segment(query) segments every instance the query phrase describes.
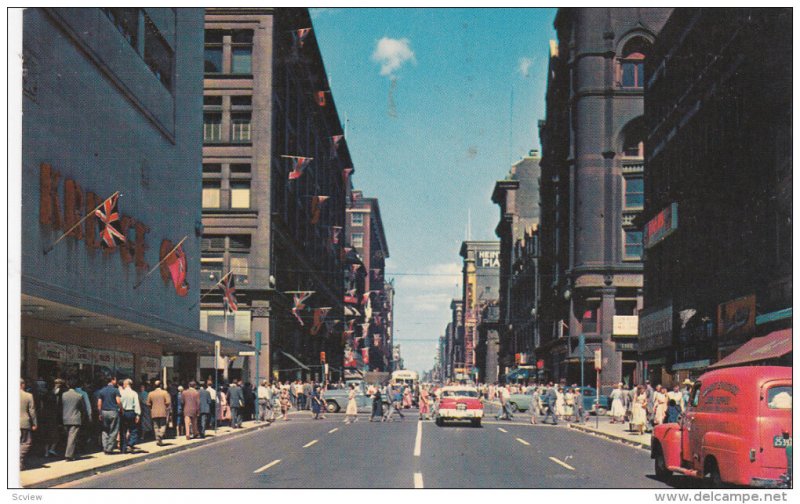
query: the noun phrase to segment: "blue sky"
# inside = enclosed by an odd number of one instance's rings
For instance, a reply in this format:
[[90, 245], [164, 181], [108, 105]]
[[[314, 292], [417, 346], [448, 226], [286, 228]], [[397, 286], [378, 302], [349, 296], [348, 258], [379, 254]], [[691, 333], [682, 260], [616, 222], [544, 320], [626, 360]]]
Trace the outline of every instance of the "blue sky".
[[432, 368], [438, 339], [450, 318], [449, 301], [460, 292], [460, 243], [465, 239], [468, 210], [471, 214], [471, 239], [494, 240], [500, 209], [489, 200], [496, 180], [504, 178], [511, 164], [539, 145], [537, 121], [543, 119], [549, 39], [556, 38], [552, 25], [556, 9], [311, 9], [313, 23], [342, 123], [347, 119], [347, 141], [355, 166], [354, 184], [368, 196], [378, 197], [391, 256], [387, 263], [388, 278], [394, 277], [397, 294], [395, 310], [395, 344], [400, 344], [406, 367], [420, 372]]

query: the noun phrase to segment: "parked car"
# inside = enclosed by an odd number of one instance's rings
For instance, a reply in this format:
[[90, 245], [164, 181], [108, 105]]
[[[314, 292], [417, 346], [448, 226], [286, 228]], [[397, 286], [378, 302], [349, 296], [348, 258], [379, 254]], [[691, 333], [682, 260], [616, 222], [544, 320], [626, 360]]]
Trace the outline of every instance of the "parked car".
[[[597, 401], [597, 392], [595, 388], [587, 386], [583, 388], [583, 397], [584, 411], [588, 413], [593, 413], [603, 415], [609, 410], [609, 401], [607, 396], [601, 394], [600, 399], [600, 407], [596, 409], [595, 404]], [[534, 388], [530, 388], [523, 394], [511, 394], [509, 397], [509, 406], [513, 412], [524, 412], [529, 410], [534, 392]], [[538, 414], [543, 415], [545, 411], [539, 411]]]
[[745, 366], [713, 370], [701, 376], [694, 384], [686, 411], [679, 422], [655, 426], [652, 436], [651, 456], [654, 460], [656, 476], [665, 481], [675, 473], [706, 480], [711, 487], [718, 487], [729, 484], [771, 488], [790, 486], [789, 460], [792, 441], [792, 368], [781, 366]]
[[[326, 410], [330, 413], [336, 413], [346, 409], [349, 398], [350, 387], [349, 384], [343, 389], [330, 389], [326, 390], [324, 395]], [[351, 382], [356, 384], [356, 400], [358, 411], [371, 411], [372, 403], [372, 398], [366, 394], [366, 385], [362, 382]], [[384, 397], [382, 401], [385, 409], [388, 405], [388, 400]]]
[[443, 426], [446, 421], [460, 421], [469, 420], [474, 427], [480, 427], [483, 414], [483, 403], [477, 388], [469, 386], [450, 386], [442, 388], [439, 393], [439, 397], [436, 408], [435, 421], [436, 425]]

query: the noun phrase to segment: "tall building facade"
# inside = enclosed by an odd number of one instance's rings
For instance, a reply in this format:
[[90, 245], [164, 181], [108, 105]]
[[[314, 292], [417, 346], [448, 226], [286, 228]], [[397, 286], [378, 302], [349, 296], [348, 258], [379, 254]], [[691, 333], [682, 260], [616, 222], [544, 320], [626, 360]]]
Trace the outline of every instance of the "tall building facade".
[[[343, 320], [343, 258], [339, 236], [343, 229], [352, 165], [307, 8], [208, 8], [205, 19], [205, 71], [203, 109], [203, 240], [202, 261], [204, 297], [200, 319], [202, 327], [238, 342], [261, 343], [258, 362], [248, 357], [238, 374], [293, 379], [301, 376], [322, 378], [324, 357], [331, 370], [341, 370], [343, 344], [331, 324], [323, 323], [320, 310], [325, 310], [325, 321]], [[234, 314], [223, 311], [221, 280], [230, 273], [235, 281], [238, 309]], [[237, 359], [233, 367], [241, 366], [242, 359]]]
[[[484, 307], [497, 302], [499, 290], [500, 272], [500, 243], [493, 241], [464, 241], [459, 252], [463, 260], [462, 274], [463, 302], [461, 326], [463, 327], [463, 346], [457, 364], [459, 368], [463, 368], [465, 373], [474, 377], [478, 375], [477, 358], [476, 351], [480, 343], [478, 327]], [[485, 360], [497, 361], [497, 355], [486, 355]], [[493, 352], [498, 350], [496, 345], [491, 345], [486, 349]]]
[[[590, 348], [602, 349], [602, 384], [608, 386], [621, 381], [636, 381], [638, 355], [636, 337], [627, 327], [633, 322], [618, 317], [634, 317], [642, 304], [642, 237], [633, 220], [643, 207], [643, 142], [645, 138], [643, 115], [644, 64], [656, 37], [672, 9], [661, 8], [561, 8], [555, 19], [558, 42], [551, 43], [545, 121], [540, 126], [542, 183], [541, 204], [546, 210], [542, 216], [543, 292], [537, 359], [543, 359], [551, 378], [573, 382], [579, 379], [577, 344], [579, 335], [584, 335]], [[627, 328], [614, 332], [616, 326]]]
[[[197, 329], [200, 274], [195, 264], [200, 254], [200, 152], [203, 9], [135, 8], [30, 8], [23, 13], [22, 189], [21, 282], [22, 375], [34, 378], [67, 377], [85, 382], [100, 381], [111, 374], [145, 381], [166, 375], [168, 380], [198, 378], [198, 354], [213, 352], [215, 336]], [[180, 242], [187, 261], [186, 275], [175, 284], [167, 264], [148, 275]], [[230, 354], [251, 348], [246, 345], [226, 341], [222, 349]], [[106, 222], [117, 227], [119, 239], [107, 232]], [[119, 194], [115, 207], [110, 196]]]
[[448, 324], [447, 328], [448, 344], [447, 367], [447, 377], [454, 380], [459, 375], [463, 375], [465, 371], [464, 366], [464, 352], [463, 299], [452, 299], [450, 304], [451, 316], [451, 320]]
[[752, 337], [778, 328], [791, 327], [792, 288], [792, 70], [785, 60], [792, 47], [792, 18], [790, 9], [741, 8], [735, 9], [677, 8], [664, 27], [646, 64], [645, 143], [646, 159], [644, 209], [641, 222], [645, 240], [644, 285], [644, 309], [641, 316], [640, 349], [650, 380], [669, 384], [696, 375]]
[[535, 257], [524, 253], [533, 244], [529, 235], [538, 228], [540, 220], [539, 183], [541, 172], [539, 165], [540, 159], [538, 151], [532, 150], [529, 155], [513, 165], [505, 179], [496, 181], [492, 201], [500, 207], [500, 219], [494, 233], [500, 238], [499, 309], [500, 345], [498, 365], [504, 370], [521, 363], [518, 354], [533, 355], [537, 329], [536, 318], [538, 279], [538, 265]]
[[377, 198], [364, 197], [362, 191], [355, 189], [352, 193], [352, 204], [346, 211], [345, 237], [357, 259], [350, 262], [352, 267], [350, 273], [354, 281], [357, 275], [361, 278], [354, 296], [347, 298], [355, 300], [352, 316], [354, 332], [350, 337], [348, 342], [356, 351], [357, 361], [360, 353], [363, 364], [371, 370], [386, 371], [392, 368], [393, 359], [391, 326], [392, 322], [394, 289], [393, 285], [385, 280], [385, 260], [390, 256], [380, 211], [380, 207]]

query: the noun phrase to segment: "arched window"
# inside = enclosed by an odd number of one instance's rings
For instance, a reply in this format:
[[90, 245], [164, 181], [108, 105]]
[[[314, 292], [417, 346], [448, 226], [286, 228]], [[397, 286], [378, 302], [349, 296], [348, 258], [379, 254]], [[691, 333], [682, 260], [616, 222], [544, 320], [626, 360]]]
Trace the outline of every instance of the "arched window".
[[645, 80], [644, 69], [644, 61], [650, 49], [650, 43], [645, 39], [638, 37], [632, 39], [625, 44], [621, 53], [619, 60], [618, 80], [620, 87], [624, 88], [635, 89], [643, 88]]

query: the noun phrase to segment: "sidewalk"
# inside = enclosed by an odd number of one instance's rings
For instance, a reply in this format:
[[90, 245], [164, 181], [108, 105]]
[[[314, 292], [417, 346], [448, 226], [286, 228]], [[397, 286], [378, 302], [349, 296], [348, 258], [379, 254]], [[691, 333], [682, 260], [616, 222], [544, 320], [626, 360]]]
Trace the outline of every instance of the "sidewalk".
[[629, 430], [629, 423], [611, 424], [609, 417], [600, 417], [599, 422], [595, 417], [591, 416], [587, 422], [583, 424], [575, 423], [569, 423], [570, 428], [607, 438], [649, 450], [651, 445], [651, 435], [647, 432], [641, 435], [636, 432]]
[[[242, 428], [235, 430], [229, 427], [219, 427], [216, 432], [212, 429], [206, 430], [206, 438], [188, 440], [183, 436], [164, 440], [163, 446], [157, 446], [155, 440], [137, 444], [137, 448], [144, 451], [133, 454], [122, 454], [117, 451], [110, 455], [100, 452], [85, 454], [75, 461], [69, 462], [61, 458], [51, 458], [36, 457], [31, 460], [37, 467], [20, 472], [20, 484], [26, 488], [44, 488], [51, 487], [129, 465], [165, 456], [170, 454], [219, 441], [227, 437], [269, 427], [270, 423], [261, 423], [253, 421], [247, 421], [242, 423]], [[290, 413], [289, 419], [311, 415], [308, 411], [296, 412]], [[278, 419], [277, 425], [288, 423]]]

